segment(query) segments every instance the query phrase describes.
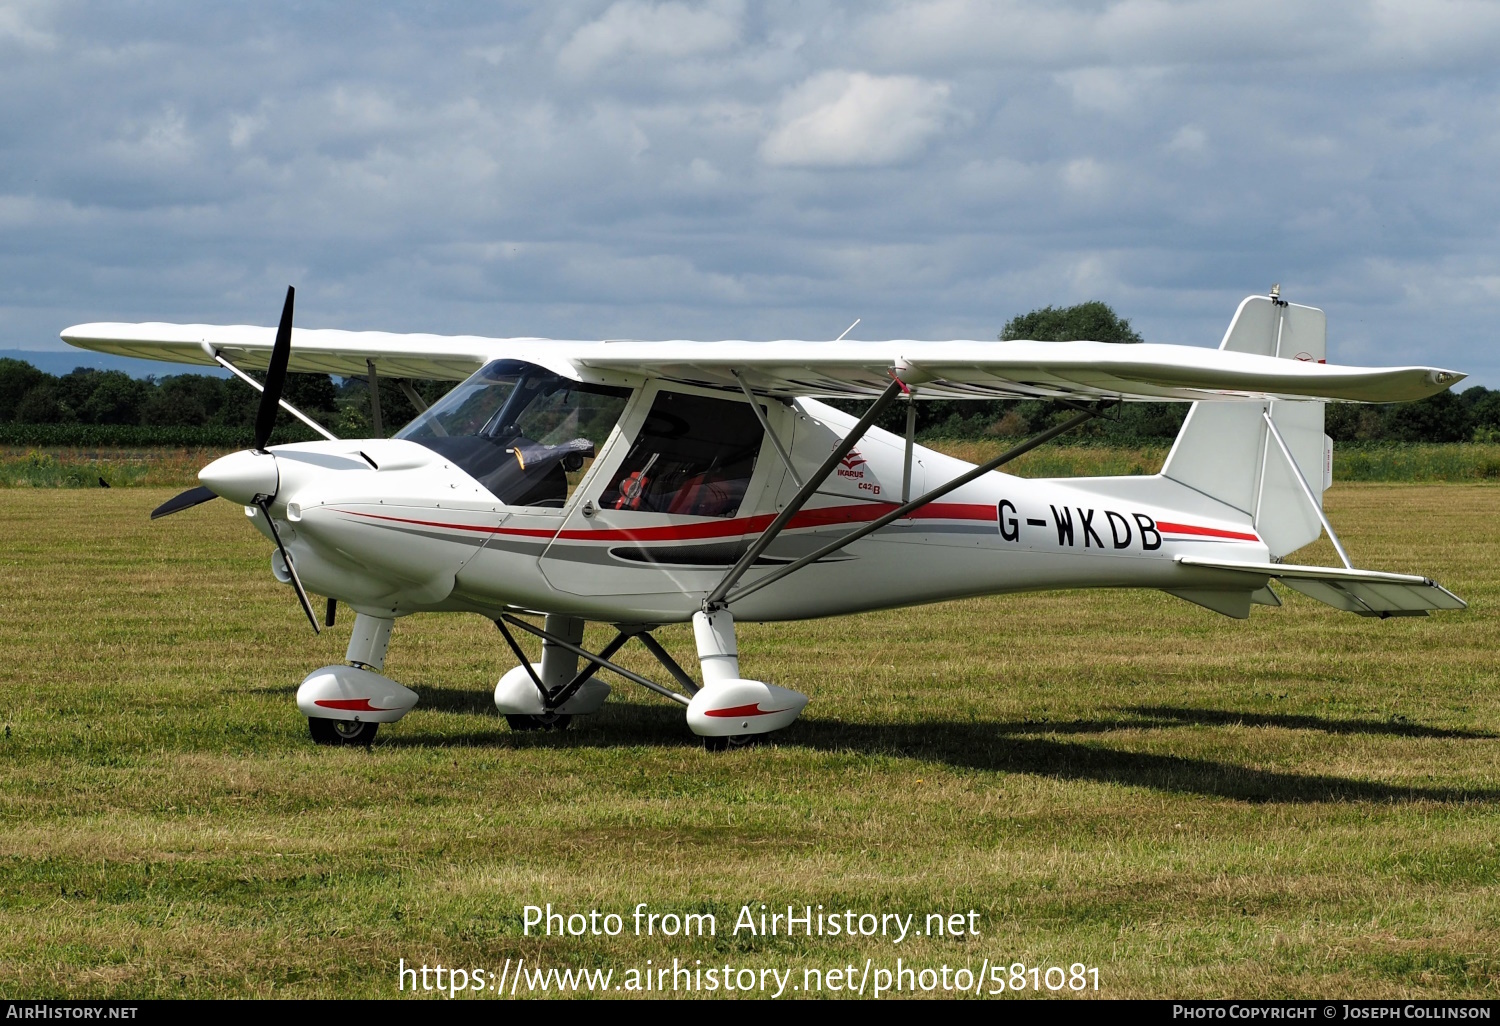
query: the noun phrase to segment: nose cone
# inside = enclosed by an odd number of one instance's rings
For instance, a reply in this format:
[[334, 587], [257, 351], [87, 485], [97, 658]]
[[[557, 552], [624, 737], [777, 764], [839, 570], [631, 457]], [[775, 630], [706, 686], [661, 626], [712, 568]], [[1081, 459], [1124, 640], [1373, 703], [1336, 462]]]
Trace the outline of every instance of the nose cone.
[[203, 468], [198, 475], [201, 483], [216, 494], [241, 505], [251, 505], [258, 496], [275, 497], [279, 486], [279, 474], [276, 458], [266, 451], [245, 450], [226, 455]]

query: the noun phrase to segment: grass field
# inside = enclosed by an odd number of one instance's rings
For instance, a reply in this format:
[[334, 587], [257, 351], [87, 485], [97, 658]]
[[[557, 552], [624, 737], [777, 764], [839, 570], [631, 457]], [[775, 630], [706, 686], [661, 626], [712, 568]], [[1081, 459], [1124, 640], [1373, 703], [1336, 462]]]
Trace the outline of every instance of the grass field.
[[[488, 691], [509, 662], [494, 628], [477, 617], [421, 617], [399, 623], [386, 669], [421, 692], [420, 706], [367, 751], [314, 748], [292, 696], [308, 669], [341, 659], [351, 617], [314, 639], [290, 592], [271, 579], [268, 547], [231, 504], [217, 501], [153, 525], [145, 517], [172, 489], [0, 490], [4, 603], [0, 681], [0, 996], [396, 996], [396, 961], [499, 968], [505, 961], [626, 968], [673, 959], [791, 968], [894, 963], [1097, 965], [1102, 996], [1500, 996], [1500, 698], [1500, 524], [1493, 485], [1337, 485], [1327, 503], [1359, 565], [1430, 573], [1472, 603], [1468, 612], [1370, 622], [1285, 592], [1286, 605], [1239, 623], [1157, 593], [1062, 593], [977, 600], [831, 621], [743, 627], [740, 648], [745, 672], [811, 693], [810, 709], [775, 745], [715, 755], [703, 752], [674, 708], [624, 683], [603, 714], [562, 734], [510, 734], [493, 711]], [[729, 937], [741, 904], [916, 913], [980, 910], [980, 938], [879, 940]], [[520, 906], [548, 901], [567, 911], [715, 911], [716, 939], [521, 937]], [[691, 652], [687, 630], [659, 635], [681, 659]], [[1326, 541], [1301, 555], [1331, 562]]]

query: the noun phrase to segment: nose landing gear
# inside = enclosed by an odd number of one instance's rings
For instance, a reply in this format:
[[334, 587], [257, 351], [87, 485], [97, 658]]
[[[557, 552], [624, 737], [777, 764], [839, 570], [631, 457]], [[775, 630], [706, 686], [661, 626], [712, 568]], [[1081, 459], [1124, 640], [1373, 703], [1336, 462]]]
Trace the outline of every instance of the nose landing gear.
[[708, 752], [721, 752], [750, 747], [765, 740], [769, 735], [763, 734], [740, 734], [736, 735], [712, 736], [702, 736], [704, 750]]
[[317, 744], [330, 746], [371, 745], [381, 722], [394, 722], [406, 714], [416, 703], [418, 696], [415, 692], [380, 674], [393, 621], [361, 614], [357, 616], [346, 655], [347, 664], [326, 666], [314, 671], [305, 678], [297, 692], [298, 709], [307, 717], [311, 737]]
[[312, 718], [308, 720], [311, 737], [317, 744], [333, 746], [368, 746], [372, 744], [378, 730], [379, 724], [374, 722], [367, 722]]

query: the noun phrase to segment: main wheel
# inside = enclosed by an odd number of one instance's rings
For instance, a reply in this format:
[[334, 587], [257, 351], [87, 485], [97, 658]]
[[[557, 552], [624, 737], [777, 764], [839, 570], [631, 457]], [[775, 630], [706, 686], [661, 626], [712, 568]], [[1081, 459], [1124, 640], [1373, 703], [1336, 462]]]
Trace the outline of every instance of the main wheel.
[[720, 752], [728, 750], [749, 747], [758, 743], [769, 735], [766, 734], [742, 734], [738, 735], [718, 736], [706, 736], [702, 738], [705, 750], [711, 752]]
[[339, 720], [315, 717], [308, 720], [310, 735], [315, 742], [323, 745], [340, 746], [357, 745], [368, 746], [373, 742], [379, 727], [379, 723]]
[[568, 729], [572, 718], [570, 714], [549, 713], [540, 715], [515, 715], [507, 714], [505, 718], [512, 731], [552, 730], [560, 731]]

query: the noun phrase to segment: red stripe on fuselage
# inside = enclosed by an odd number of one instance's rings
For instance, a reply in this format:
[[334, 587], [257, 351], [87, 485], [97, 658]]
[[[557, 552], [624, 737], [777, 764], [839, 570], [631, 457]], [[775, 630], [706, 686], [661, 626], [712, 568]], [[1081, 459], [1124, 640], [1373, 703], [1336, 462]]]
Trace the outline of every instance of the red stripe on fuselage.
[[1187, 535], [1223, 538], [1256, 542], [1260, 540], [1256, 534], [1231, 531], [1227, 530], [1190, 525], [1177, 524], [1158, 521], [1156, 525], [1159, 531], [1165, 534], [1183, 534]]
[[[547, 538], [557, 537], [565, 540], [610, 542], [684, 541], [743, 536], [763, 532], [776, 517], [770, 514], [711, 522], [624, 529], [562, 530], [512, 528], [421, 520], [345, 510], [336, 510], [349, 515], [399, 523], [501, 535]], [[802, 529], [874, 521], [897, 507], [893, 503], [870, 503], [857, 505], [819, 508], [799, 511], [787, 525], [787, 529]], [[993, 504], [933, 503], [912, 512], [910, 519], [926, 519], [996, 521], [997, 511]]]
[[[629, 541], [638, 542], [687, 541], [735, 537], [761, 533], [774, 521], [774, 515], [768, 514], [717, 521], [627, 529], [567, 530], [516, 528], [455, 523], [398, 517], [347, 510], [337, 510], [348, 515], [397, 523], [500, 535], [582, 541], [612, 542]], [[804, 509], [794, 516], [787, 526], [788, 530], [818, 528], [832, 525], [871, 522], [897, 507], [890, 503], [867, 503], [856, 505]], [[994, 522], [997, 517], [996, 505], [969, 503], [931, 503], [912, 512], [908, 520], [960, 520]], [[1157, 521], [1156, 527], [1164, 533], [1258, 542], [1256, 534], [1199, 526]]]

